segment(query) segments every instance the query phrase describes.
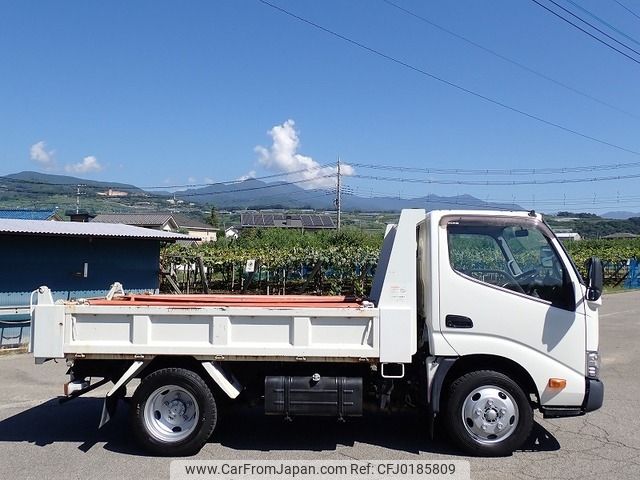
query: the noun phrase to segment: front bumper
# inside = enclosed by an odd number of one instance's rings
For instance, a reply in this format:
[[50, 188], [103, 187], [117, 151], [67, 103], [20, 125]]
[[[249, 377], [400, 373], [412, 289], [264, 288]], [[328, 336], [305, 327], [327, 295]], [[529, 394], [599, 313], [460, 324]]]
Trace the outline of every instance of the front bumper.
[[584, 413], [594, 411], [602, 407], [604, 398], [604, 385], [602, 381], [595, 379], [587, 379], [586, 384], [586, 389], [585, 398], [582, 406]]
[[541, 407], [540, 410], [543, 414], [544, 418], [557, 418], [579, 416], [596, 410], [602, 407], [604, 398], [604, 385], [602, 381], [595, 379], [586, 378], [585, 395], [582, 405], [579, 407]]

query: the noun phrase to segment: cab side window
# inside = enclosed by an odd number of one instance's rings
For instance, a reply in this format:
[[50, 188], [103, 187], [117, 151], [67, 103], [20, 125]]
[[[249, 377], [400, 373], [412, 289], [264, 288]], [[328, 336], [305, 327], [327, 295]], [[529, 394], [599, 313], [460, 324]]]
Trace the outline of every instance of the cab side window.
[[450, 264], [455, 271], [479, 281], [546, 301], [557, 307], [570, 310], [575, 309], [573, 289], [567, 272], [548, 239], [542, 232], [533, 226], [527, 228], [521, 225], [484, 225], [477, 222], [466, 225], [459, 222], [447, 226]]
[[508, 266], [496, 240], [490, 236], [481, 234], [453, 233], [449, 232], [449, 249], [450, 263], [454, 269], [478, 280], [502, 287], [508, 279], [505, 275]]

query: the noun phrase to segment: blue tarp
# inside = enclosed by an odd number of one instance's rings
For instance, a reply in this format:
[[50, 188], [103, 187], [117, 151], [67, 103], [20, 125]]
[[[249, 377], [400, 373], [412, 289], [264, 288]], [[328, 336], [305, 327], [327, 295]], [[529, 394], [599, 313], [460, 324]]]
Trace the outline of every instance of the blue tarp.
[[627, 277], [624, 284], [624, 288], [640, 288], [640, 269], [639, 263], [637, 259], [630, 259], [629, 262], [629, 269]]

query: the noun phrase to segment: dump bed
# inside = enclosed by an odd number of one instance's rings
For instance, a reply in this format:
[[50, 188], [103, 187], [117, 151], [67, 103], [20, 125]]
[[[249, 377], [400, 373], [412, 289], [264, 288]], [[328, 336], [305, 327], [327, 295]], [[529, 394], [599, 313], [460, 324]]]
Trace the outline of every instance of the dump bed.
[[357, 361], [379, 357], [379, 314], [372, 304], [348, 297], [220, 295], [122, 295], [107, 299], [92, 299], [54, 304], [45, 286], [38, 291], [38, 303], [33, 309], [33, 353], [36, 358], [135, 358], [158, 355], [188, 355], [206, 359], [245, 360], [290, 360]]
[[87, 299], [82, 302], [90, 305], [112, 306], [116, 305], [129, 306], [163, 306], [176, 308], [181, 307], [231, 307], [235, 306], [250, 307], [293, 308], [299, 307], [310, 308], [320, 307], [325, 308], [362, 308], [363, 302], [355, 297], [335, 296], [287, 295], [278, 296], [258, 295], [214, 295], [208, 294], [154, 295], [148, 294], [146, 295], [123, 295], [115, 296], [109, 299], [101, 298]]
[[371, 302], [348, 297], [200, 295], [125, 295], [121, 285], [116, 282], [107, 298], [54, 304], [49, 288], [43, 286], [37, 290], [37, 302], [32, 309], [32, 350], [36, 359], [73, 357], [88, 358], [145, 358], [157, 355], [188, 355], [203, 359], [246, 360], [374, 361], [393, 363], [410, 363], [418, 348], [417, 281], [416, 262], [418, 250], [417, 239], [417, 226], [425, 221], [425, 211], [421, 209], [403, 210], [398, 224], [387, 228], [370, 296]]

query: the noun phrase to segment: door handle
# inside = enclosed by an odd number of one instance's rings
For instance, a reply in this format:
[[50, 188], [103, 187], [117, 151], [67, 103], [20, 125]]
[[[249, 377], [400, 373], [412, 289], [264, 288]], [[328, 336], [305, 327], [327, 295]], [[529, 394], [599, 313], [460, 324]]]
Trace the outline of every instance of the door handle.
[[473, 328], [473, 321], [469, 317], [457, 315], [447, 315], [445, 319], [445, 323], [446, 327], [453, 328]]

